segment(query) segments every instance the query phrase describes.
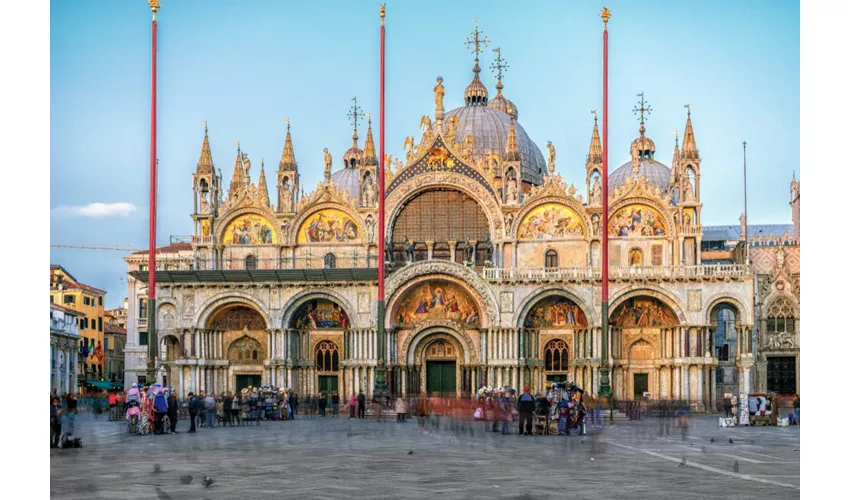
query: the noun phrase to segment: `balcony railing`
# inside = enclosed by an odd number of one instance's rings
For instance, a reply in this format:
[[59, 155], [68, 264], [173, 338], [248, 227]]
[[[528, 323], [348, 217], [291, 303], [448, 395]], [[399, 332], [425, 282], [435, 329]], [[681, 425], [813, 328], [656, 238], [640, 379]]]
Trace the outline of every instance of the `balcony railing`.
[[146, 318], [138, 318], [136, 319], [137, 325], [137, 330], [146, 330], [147, 328], [148, 322], [148, 318], [144, 317]]
[[681, 226], [679, 230], [680, 234], [686, 235], [690, 235], [701, 234], [702, 230], [701, 224], [696, 226]]
[[61, 333], [69, 335], [79, 336], [77, 325], [73, 321], [68, 319], [64, 320], [51, 317], [51, 331]]
[[[698, 265], [694, 266], [655, 266], [609, 267], [609, 280], [631, 280], [642, 279], [665, 280], [728, 278], [737, 278], [747, 276], [752, 274], [750, 266], [740, 265]], [[482, 272], [484, 279], [491, 282], [514, 281], [568, 281], [601, 280], [601, 268], [579, 267], [532, 269], [527, 268], [513, 269], [485, 268]]]

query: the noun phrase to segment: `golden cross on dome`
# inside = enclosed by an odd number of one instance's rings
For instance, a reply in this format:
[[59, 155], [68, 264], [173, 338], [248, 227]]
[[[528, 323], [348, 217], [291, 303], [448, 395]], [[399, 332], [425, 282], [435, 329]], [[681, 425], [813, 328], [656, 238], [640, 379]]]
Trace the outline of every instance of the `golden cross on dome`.
[[490, 43], [486, 36], [481, 37], [481, 35], [484, 35], [484, 32], [479, 30], [478, 25], [478, 20], [476, 17], [475, 22], [475, 30], [471, 33], [469, 38], [465, 41], [465, 45], [469, 48], [473, 47], [475, 48], [470, 50], [475, 53], [476, 61], [478, 60], [478, 57], [482, 49], [482, 45], [485, 48]]
[[205, 134], [207, 131], [207, 121], [205, 120], [201, 123], [203, 123], [205, 130]]
[[639, 118], [642, 125], [645, 120], [644, 114], [648, 116], [651, 112], [651, 106], [645, 101], [643, 92], [636, 95], [640, 98], [640, 108], [635, 106], [632, 113], [636, 114], [640, 113]]
[[503, 75], [503, 71], [506, 71], [509, 67], [509, 66], [505, 59], [501, 57], [500, 46], [492, 50], [497, 54], [494, 62], [490, 66], [496, 75], [498, 80], [501, 80]]
[[359, 120], [363, 117], [362, 108], [358, 107], [356, 95], [352, 100], [354, 103], [352, 107], [347, 115], [352, 121], [354, 127], [354, 131], [356, 135]]

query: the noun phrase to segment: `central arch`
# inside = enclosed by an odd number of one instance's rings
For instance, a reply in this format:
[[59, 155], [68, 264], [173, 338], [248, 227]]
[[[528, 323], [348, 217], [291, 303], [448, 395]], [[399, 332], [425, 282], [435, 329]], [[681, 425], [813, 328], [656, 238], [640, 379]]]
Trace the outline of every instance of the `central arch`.
[[461, 324], [448, 320], [430, 320], [418, 326], [406, 339], [400, 348], [407, 365], [407, 393], [422, 393], [426, 392], [459, 395], [472, 390], [473, 375], [469, 366], [476, 364], [475, 345]]

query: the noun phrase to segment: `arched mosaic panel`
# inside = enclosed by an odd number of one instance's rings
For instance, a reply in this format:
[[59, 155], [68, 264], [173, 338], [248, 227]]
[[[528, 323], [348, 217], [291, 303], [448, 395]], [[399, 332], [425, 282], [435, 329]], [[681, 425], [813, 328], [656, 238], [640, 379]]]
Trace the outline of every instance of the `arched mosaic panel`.
[[612, 315], [612, 323], [617, 326], [623, 328], [648, 327], [659, 327], [674, 326], [679, 324], [677, 316], [668, 306], [657, 299], [649, 297], [638, 297], [629, 299], [622, 303]]
[[355, 221], [347, 214], [340, 210], [328, 208], [314, 213], [304, 221], [299, 229], [297, 239], [297, 243], [336, 243], [357, 241], [360, 237], [360, 231]]
[[663, 236], [669, 234], [663, 217], [657, 210], [647, 205], [641, 204], [631, 204], [617, 210], [610, 218], [609, 223], [609, 235], [617, 237], [642, 237]]
[[315, 299], [302, 304], [293, 316], [292, 323], [292, 327], [300, 329], [344, 329], [350, 327], [350, 321], [348, 316], [344, 309], [334, 302], [322, 299]]
[[529, 328], [553, 328], [564, 327], [569, 328], [581, 326], [587, 326], [588, 322], [586, 317], [581, 308], [568, 298], [561, 296], [551, 296], [542, 299], [530, 310], [524, 321], [524, 327]]
[[562, 204], [556, 203], [546, 203], [531, 210], [524, 218], [518, 227], [518, 239], [543, 239], [564, 238], [573, 236], [582, 237], [587, 233], [580, 216], [572, 209]]
[[447, 319], [471, 326], [480, 326], [480, 314], [475, 301], [466, 290], [456, 284], [445, 281], [428, 281], [419, 284], [406, 291], [399, 301], [394, 318], [397, 325], [411, 326], [426, 320], [436, 320]]
[[277, 235], [274, 229], [274, 225], [267, 218], [260, 215], [252, 214], [244, 214], [232, 220], [226, 228], [223, 234], [222, 243], [226, 245], [269, 245], [278, 243]]
[[222, 330], [241, 330], [245, 329], [252, 330], [265, 330], [266, 324], [261, 314], [253, 309], [245, 306], [235, 306], [233, 307], [225, 308], [216, 313], [208, 322], [207, 327], [211, 329]]

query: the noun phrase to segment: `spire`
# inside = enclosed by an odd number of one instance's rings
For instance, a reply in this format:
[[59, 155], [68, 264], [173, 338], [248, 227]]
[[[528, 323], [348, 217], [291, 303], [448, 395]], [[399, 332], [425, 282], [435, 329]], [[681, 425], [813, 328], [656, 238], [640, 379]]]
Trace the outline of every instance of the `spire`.
[[520, 151], [519, 150], [516, 131], [515, 125], [515, 121], [512, 118], [507, 139], [505, 159], [507, 161], [521, 161]]
[[214, 168], [211, 153], [208, 136], [207, 122], [204, 120], [204, 131], [205, 133], [200, 154], [200, 157], [197, 166], [197, 173], [204, 174], [212, 173]]
[[264, 159], [261, 158], [261, 169], [258, 184], [258, 189], [260, 201], [263, 205], [268, 206], [270, 202], [264, 169]]
[[244, 181], [243, 176], [243, 168], [241, 148], [240, 144], [237, 140], [237, 155], [229, 190], [229, 197], [233, 199], [240, 189]]
[[297, 163], [295, 159], [291, 136], [289, 118], [285, 119], [287, 129], [285, 142], [279, 166], [279, 170], [296, 170], [297, 166]]
[[588, 154], [587, 156], [586, 165], [601, 164], [602, 162], [602, 147], [598, 127], [598, 119], [596, 110], [592, 110], [594, 117], [594, 124], [591, 141]]
[[363, 164], [373, 166], [378, 164], [374, 141], [373, 138], [371, 126], [371, 119], [370, 114], [366, 114], [368, 121], [368, 127], [363, 156]]
[[672, 159], [669, 186], [671, 189], [676, 187], [676, 185], [678, 182], [679, 174], [680, 152], [679, 147], [678, 134], [677, 130], [674, 131], [675, 144]]
[[690, 105], [684, 105], [688, 109], [687, 113], [688, 115], [684, 135], [682, 149], [682, 158], [688, 160], [695, 160], [699, 159], [698, 151], [696, 145], [690, 114], [691, 114]]
[[501, 49], [498, 47], [492, 50], [497, 53], [495, 60], [490, 67], [497, 79], [497, 96], [488, 103], [488, 107], [496, 109], [509, 114], [514, 119], [518, 119], [518, 113], [515, 105], [502, 94], [503, 85], [502, 80], [503, 75], [509, 66], [507, 62], [501, 55]]
[[465, 91], [465, 101], [467, 106], [472, 105], [486, 105], [488, 96], [487, 90], [479, 78], [480, 69], [479, 62], [479, 55], [483, 49], [490, 43], [482, 31], [478, 30], [478, 22], [476, 18], [475, 23], [475, 30], [470, 34], [470, 38], [465, 41], [465, 45], [475, 54], [475, 64], [473, 68], [474, 75], [473, 80], [467, 87]]

